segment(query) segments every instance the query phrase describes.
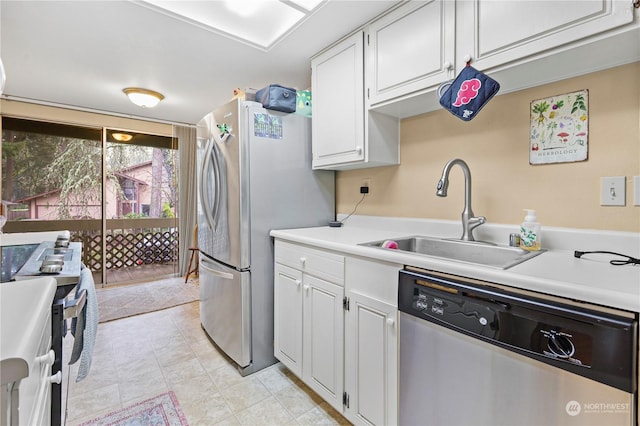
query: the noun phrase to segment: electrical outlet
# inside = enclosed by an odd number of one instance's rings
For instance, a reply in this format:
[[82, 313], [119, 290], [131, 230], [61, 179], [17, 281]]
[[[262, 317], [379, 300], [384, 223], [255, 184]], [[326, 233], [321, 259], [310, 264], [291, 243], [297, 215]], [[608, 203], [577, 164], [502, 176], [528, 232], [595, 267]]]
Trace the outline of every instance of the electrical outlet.
[[626, 176], [619, 176], [615, 177], [601, 177], [601, 194], [600, 205], [607, 206], [625, 206], [626, 202]]
[[636, 206], [640, 206], [640, 176], [634, 176], [634, 205]]
[[370, 190], [371, 184], [371, 180], [370, 178], [366, 178], [364, 179], [363, 179], [359, 190], [360, 194], [368, 194]]

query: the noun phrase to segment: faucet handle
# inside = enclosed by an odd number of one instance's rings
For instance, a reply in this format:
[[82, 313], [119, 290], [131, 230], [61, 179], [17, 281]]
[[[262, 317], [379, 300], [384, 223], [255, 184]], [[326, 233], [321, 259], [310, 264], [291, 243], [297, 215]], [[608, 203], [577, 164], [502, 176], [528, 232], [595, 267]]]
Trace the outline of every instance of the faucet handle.
[[482, 216], [475, 216], [470, 218], [468, 224], [469, 222], [470, 229], [472, 229], [485, 223], [486, 223], [486, 217]]

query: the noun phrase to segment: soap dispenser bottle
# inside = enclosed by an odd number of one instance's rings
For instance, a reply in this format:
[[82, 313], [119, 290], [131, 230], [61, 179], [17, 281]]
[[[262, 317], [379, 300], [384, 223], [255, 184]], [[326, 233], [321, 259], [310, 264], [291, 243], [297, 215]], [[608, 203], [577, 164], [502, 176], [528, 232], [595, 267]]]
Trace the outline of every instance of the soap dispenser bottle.
[[536, 211], [529, 209], [523, 209], [527, 212], [520, 229], [520, 247], [525, 250], [534, 251], [540, 250], [541, 246], [540, 224], [537, 220]]

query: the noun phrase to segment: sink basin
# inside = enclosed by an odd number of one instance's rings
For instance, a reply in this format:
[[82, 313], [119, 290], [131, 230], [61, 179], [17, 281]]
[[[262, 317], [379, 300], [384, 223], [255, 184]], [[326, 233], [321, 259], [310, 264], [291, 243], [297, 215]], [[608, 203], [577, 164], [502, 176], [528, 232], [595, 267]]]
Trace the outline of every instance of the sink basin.
[[[377, 241], [359, 244], [365, 246], [375, 247], [386, 250], [397, 250], [404, 252], [419, 254], [443, 259], [487, 266], [502, 269], [506, 269], [539, 255], [544, 250], [536, 251], [529, 251], [516, 247], [495, 245], [491, 243], [458, 240], [419, 236], [413, 236], [394, 239]], [[398, 249], [383, 248], [384, 241], [395, 241], [398, 245]]]

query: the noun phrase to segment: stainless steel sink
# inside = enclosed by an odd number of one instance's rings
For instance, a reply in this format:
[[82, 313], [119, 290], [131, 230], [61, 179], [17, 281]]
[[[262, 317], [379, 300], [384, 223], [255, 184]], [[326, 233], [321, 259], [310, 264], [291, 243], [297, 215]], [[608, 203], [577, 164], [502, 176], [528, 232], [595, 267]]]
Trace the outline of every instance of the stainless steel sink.
[[[504, 246], [474, 241], [465, 241], [454, 239], [445, 239], [421, 236], [413, 236], [394, 239], [377, 241], [359, 244], [365, 246], [375, 247], [386, 250], [396, 250], [456, 261], [498, 268], [506, 269], [539, 255], [543, 251], [527, 251], [517, 247]], [[383, 248], [384, 241], [395, 241], [398, 245], [398, 249]]]

